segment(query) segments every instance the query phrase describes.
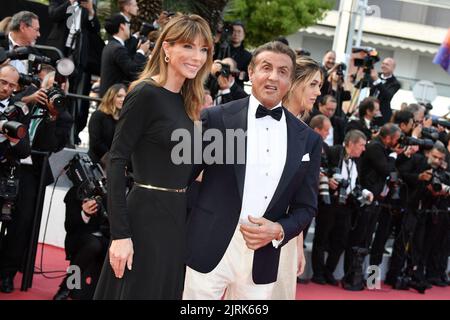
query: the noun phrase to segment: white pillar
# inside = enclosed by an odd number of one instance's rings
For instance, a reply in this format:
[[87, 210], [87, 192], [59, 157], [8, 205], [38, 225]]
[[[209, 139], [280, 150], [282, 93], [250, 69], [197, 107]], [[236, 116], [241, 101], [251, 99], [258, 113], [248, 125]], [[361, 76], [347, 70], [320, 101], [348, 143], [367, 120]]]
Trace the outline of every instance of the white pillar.
[[333, 49], [336, 53], [338, 57], [343, 57], [345, 53], [347, 44], [347, 36], [349, 31], [351, 16], [352, 6], [353, 0], [341, 0], [339, 10], [339, 15], [338, 24], [337, 24], [333, 41]]

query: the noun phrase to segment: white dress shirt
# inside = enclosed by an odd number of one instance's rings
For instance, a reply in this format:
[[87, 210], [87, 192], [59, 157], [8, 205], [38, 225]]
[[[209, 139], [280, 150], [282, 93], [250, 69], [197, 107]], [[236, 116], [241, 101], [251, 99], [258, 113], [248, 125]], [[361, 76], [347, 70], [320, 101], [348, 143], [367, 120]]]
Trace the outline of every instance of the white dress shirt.
[[[279, 183], [286, 162], [287, 146], [287, 128], [286, 117], [283, 111], [282, 118], [278, 121], [269, 116], [256, 119], [255, 114], [260, 102], [251, 94], [249, 101], [247, 120], [248, 125], [247, 134], [246, 167], [243, 194], [242, 206], [240, 216], [240, 223], [249, 224], [248, 215], [259, 218], [264, 215]], [[274, 107], [281, 107], [281, 104]]]
[[[28, 60], [19, 60], [15, 59], [10, 61], [9, 64], [13, 66], [17, 69], [19, 73], [28, 74]], [[11, 31], [8, 36], [9, 40], [9, 50], [15, 49], [13, 48], [15, 47], [22, 47], [16, 42], [15, 42], [11, 35]]]
[[330, 126], [329, 133], [325, 140], [323, 141], [329, 146], [333, 146], [334, 144], [334, 130], [333, 126]]

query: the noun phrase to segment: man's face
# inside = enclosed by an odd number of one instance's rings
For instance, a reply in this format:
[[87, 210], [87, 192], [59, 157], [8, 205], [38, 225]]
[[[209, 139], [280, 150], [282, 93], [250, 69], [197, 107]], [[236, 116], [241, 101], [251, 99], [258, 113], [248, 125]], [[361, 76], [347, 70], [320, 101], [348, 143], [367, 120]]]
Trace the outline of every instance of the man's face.
[[319, 107], [319, 111], [324, 115], [329, 118], [333, 117], [334, 114], [336, 110], [337, 104], [335, 104], [337, 103], [330, 100], [324, 105], [320, 105]]
[[391, 136], [386, 137], [386, 146], [390, 148], [394, 148], [398, 143], [399, 138], [400, 140], [401, 133], [402, 132], [398, 131], [396, 133]]
[[351, 158], [359, 158], [364, 150], [365, 152], [366, 140], [360, 138], [356, 143], [350, 141], [348, 145], [347, 152]]
[[329, 121], [324, 121], [322, 129], [316, 128], [315, 131], [321, 136], [323, 140], [325, 140], [329, 134], [331, 126], [331, 122], [328, 120]]
[[393, 59], [391, 58], [387, 58], [385, 59], [384, 59], [381, 65], [381, 69], [383, 74], [388, 76], [393, 74], [395, 67], [395, 63]]
[[26, 45], [34, 45], [37, 39], [40, 35], [40, 28], [39, 21], [36, 19], [32, 19], [32, 23], [31, 26], [27, 26], [25, 23], [21, 23], [20, 30], [26, 43]]
[[445, 155], [446, 154], [442, 153], [436, 149], [432, 149], [428, 154], [427, 156], [428, 158], [428, 164], [434, 169], [440, 168], [442, 164], [445, 160]]
[[243, 27], [239, 25], [233, 25], [233, 31], [231, 40], [233, 45], [237, 46], [241, 45], [241, 44], [245, 37], [245, 35]]
[[336, 56], [334, 52], [329, 52], [324, 56], [323, 60], [323, 64], [327, 70], [331, 69], [335, 64]]
[[293, 70], [293, 64], [291, 58], [285, 54], [268, 51], [264, 51], [257, 55], [253, 66], [249, 66], [249, 77], [252, 83], [252, 93], [258, 100], [261, 104], [270, 109], [279, 104], [288, 91], [291, 85], [291, 77]]
[[411, 118], [408, 123], [401, 123], [400, 125], [400, 129], [401, 129], [403, 133], [408, 134], [412, 131], [414, 123], [413, 119]]
[[132, 16], [137, 16], [139, 8], [136, 2], [136, 0], [131, 0], [129, 4], [125, 6], [125, 11]]
[[18, 86], [19, 74], [11, 68], [5, 67], [0, 71], [0, 100], [8, 99], [17, 88]]

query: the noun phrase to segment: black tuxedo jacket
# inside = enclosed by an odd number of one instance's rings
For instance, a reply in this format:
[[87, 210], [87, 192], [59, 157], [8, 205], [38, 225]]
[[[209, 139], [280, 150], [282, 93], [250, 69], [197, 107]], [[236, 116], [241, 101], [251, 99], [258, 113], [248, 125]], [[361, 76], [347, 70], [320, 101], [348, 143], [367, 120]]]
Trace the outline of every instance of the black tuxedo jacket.
[[122, 83], [127, 84], [137, 78], [138, 74], [143, 68], [146, 62], [146, 57], [140, 53], [137, 53], [133, 56], [130, 55], [127, 48], [114, 38], [111, 38], [110, 40], [103, 50], [102, 54], [101, 71], [100, 96], [103, 96], [110, 86], [117, 83]]
[[[193, 207], [188, 219], [188, 252], [187, 265], [200, 272], [205, 273], [212, 271], [218, 264], [222, 258], [231, 240], [239, 220], [242, 203], [246, 164], [205, 164], [196, 166], [193, 177], [203, 170], [203, 177], [197, 200]], [[317, 201], [320, 160], [322, 145], [322, 140], [319, 135], [284, 109], [287, 123], [287, 154], [285, 166], [279, 183], [272, 199], [263, 217], [281, 224], [285, 234], [283, 245], [296, 236], [310, 223], [317, 210]], [[217, 129], [225, 136], [226, 129], [241, 129], [247, 132], [247, 118], [249, 97], [207, 109], [202, 114], [202, 119], [204, 130], [211, 128]], [[279, 262], [280, 248], [276, 249], [270, 244], [255, 251], [253, 263], [253, 281], [257, 284], [266, 284], [276, 281]], [[309, 152], [310, 161], [302, 161], [302, 157]], [[227, 155], [225, 146], [223, 152], [225, 160]], [[236, 163], [236, 150], [233, 156]]]
[[[336, 115], [333, 115], [330, 119], [330, 121], [333, 127], [333, 145], [339, 145], [343, 143], [345, 136], [346, 123], [344, 119]], [[314, 116], [322, 114], [319, 110], [318, 108], [314, 107], [310, 114], [309, 118], [307, 121], [308, 124]]]
[[[377, 85], [372, 87], [370, 91], [370, 95], [378, 98], [380, 102], [380, 110], [382, 114], [382, 118], [379, 120], [382, 122], [378, 125], [382, 125], [390, 121], [390, 119], [392, 116], [391, 101], [396, 92], [400, 89], [401, 85], [393, 74], [392, 77], [386, 80], [384, 84], [381, 83]], [[381, 74], [378, 75], [381, 76]]]
[[[77, 66], [96, 75], [100, 75], [100, 61], [104, 43], [99, 34], [100, 30], [100, 23], [96, 14], [92, 20], [89, 20], [89, 15], [87, 10], [82, 7], [81, 24], [81, 37], [79, 44], [74, 53], [75, 62]], [[53, 23], [51, 31], [47, 39], [47, 44], [55, 47], [61, 50], [66, 56], [67, 52], [65, 45], [69, 33], [69, 29], [66, 24], [68, 16], [66, 13], [70, 4], [70, 0], [50, 0], [49, 7], [49, 15], [50, 19]]]
[[364, 119], [359, 119], [357, 120], [352, 120], [347, 123], [345, 133], [347, 134], [349, 131], [354, 130], [359, 130], [364, 133], [367, 139], [367, 141], [370, 141], [372, 137], [372, 131], [367, 127], [365, 122]]

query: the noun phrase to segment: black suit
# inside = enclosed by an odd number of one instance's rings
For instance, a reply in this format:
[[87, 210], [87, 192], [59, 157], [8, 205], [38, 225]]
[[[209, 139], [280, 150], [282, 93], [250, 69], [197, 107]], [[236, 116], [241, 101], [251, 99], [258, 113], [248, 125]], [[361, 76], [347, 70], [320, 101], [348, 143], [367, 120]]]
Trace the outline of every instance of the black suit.
[[222, 97], [221, 104], [224, 104], [232, 101], [241, 99], [246, 97], [249, 95], [244, 91], [245, 90], [236, 83], [238, 82], [234, 82], [234, 83], [230, 88], [230, 92], [221, 96]]
[[[385, 83], [379, 83], [378, 85], [372, 86], [370, 91], [370, 95], [378, 98], [380, 102], [380, 110], [382, 114], [382, 117], [376, 119], [380, 119], [381, 123], [377, 123], [378, 125], [382, 125], [390, 121], [390, 119], [392, 116], [391, 101], [396, 92], [400, 89], [401, 85], [394, 75], [387, 79]], [[381, 76], [381, 74], [378, 75]]]
[[[197, 202], [192, 209], [188, 224], [188, 254], [187, 265], [193, 269], [203, 273], [211, 272], [218, 264], [223, 257], [238, 224], [242, 202], [246, 164], [212, 164], [197, 166], [194, 176], [204, 169], [202, 182]], [[264, 215], [266, 219], [280, 223], [285, 233], [283, 245], [300, 233], [312, 219], [317, 209], [318, 178], [319, 174], [321, 147], [321, 137], [284, 109], [287, 123], [287, 154], [285, 167], [280, 181], [272, 199]], [[220, 130], [225, 137], [225, 129], [240, 129], [247, 130], [247, 119], [249, 98], [245, 98], [227, 104], [205, 109], [202, 115], [204, 129], [213, 128]], [[257, 284], [266, 284], [276, 282], [280, 252], [280, 248], [276, 249], [270, 244], [255, 251], [253, 261], [253, 281]], [[310, 162], [301, 162], [302, 156], [308, 152], [310, 156]], [[237, 159], [235, 151], [234, 163]], [[289, 207], [289, 215], [285, 214]]]
[[110, 86], [117, 83], [122, 83], [127, 84], [136, 79], [138, 74], [143, 68], [146, 62], [146, 57], [140, 53], [136, 53], [134, 57], [129, 54], [128, 49], [117, 40], [112, 37], [103, 50], [102, 54], [101, 71], [100, 96], [103, 96]]
[[[81, 8], [82, 12], [81, 19], [81, 36], [78, 44], [74, 52], [74, 61], [78, 69], [80, 66], [83, 70], [87, 70], [92, 74], [100, 75], [99, 61], [101, 58], [101, 52], [104, 46], [103, 42], [99, 35], [100, 29], [100, 24], [96, 14], [92, 20], [89, 20], [89, 13], [85, 8]], [[53, 46], [61, 50], [65, 55], [69, 55], [68, 48], [66, 46], [66, 41], [69, 33], [69, 29], [66, 24], [68, 18], [67, 9], [70, 5], [70, 0], [50, 0], [48, 11], [50, 19], [53, 23], [52, 28], [47, 40], [48, 45]]]
[[345, 133], [346, 133], [352, 130], [359, 130], [364, 133], [367, 139], [367, 141], [370, 141], [372, 137], [372, 132], [369, 127], [368, 128], [364, 119], [359, 119], [357, 120], [352, 120], [347, 123]]

